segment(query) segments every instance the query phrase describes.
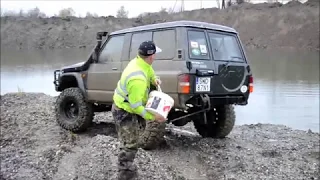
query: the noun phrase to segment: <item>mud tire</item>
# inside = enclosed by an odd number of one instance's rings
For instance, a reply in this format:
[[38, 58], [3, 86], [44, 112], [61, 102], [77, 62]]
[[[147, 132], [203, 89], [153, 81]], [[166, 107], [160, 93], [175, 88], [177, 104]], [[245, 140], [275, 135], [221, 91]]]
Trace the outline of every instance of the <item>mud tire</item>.
[[[83, 93], [80, 88], [68, 88], [64, 90], [63, 90], [57, 98], [55, 106], [55, 112], [56, 120], [59, 125], [60, 126], [65, 129], [74, 132], [81, 132], [86, 130], [91, 124], [94, 118], [94, 114], [92, 105], [86, 102]], [[77, 115], [73, 117], [68, 117], [66, 110], [68, 103], [74, 103], [76, 107], [75, 108], [77, 112]]]
[[231, 105], [223, 105], [225, 106], [220, 106], [213, 109], [207, 113], [207, 120], [208, 120], [207, 124], [204, 124], [203, 120], [203, 116], [200, 116], [195, 119], [194, 119], [193, 123], [195, 128], [200, 135], [205, 138], [207, 137], [214, 138], [223, 138], [227, 136], [232, 130], [234, 126], [236, 117], [234, 109], [235, 108]]
[[164, 142], [164, 137], [166, 124], [165, 122], [161, 123], [154, 121], [147, 121], [145, 127], [140, 136], [140, 146], [145, 150], [149, 150], [156, 149], [160, 144]]

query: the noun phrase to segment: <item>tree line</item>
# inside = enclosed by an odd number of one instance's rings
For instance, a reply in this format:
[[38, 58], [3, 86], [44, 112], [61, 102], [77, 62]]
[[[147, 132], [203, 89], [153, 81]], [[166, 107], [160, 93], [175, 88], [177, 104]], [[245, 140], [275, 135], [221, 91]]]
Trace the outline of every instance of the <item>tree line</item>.
[[[45, 18], [49, 17], [37, 7], [34, 8], [27, 11], [20, 10], [19, 12], [5, 10], [1, 8], [1, 17], [26, 17], [41, 18]], [[67, 8], [63, 9], [60, 9], [58, 13], [53, 15], [55, 17], [59, 17], [63, 18], [67, 17], [76, 16], [76, 15], [75, 11], [71, 8]], [[119, 18], [128, 18], [128, 16], [129, 12], [126, 10], [124, 6], [122, 6], [117, 10], [116, 15], [116, 17]], [[175, 8], [166, 8], [160, 7], [162, 8], [158, 11], [161, 13], [166, 12], [170, 14], [171, 13], [176, 13], [181, 11], [177, 10], [173, 9]], [[95, 13], [87, 12], [85, 17], [99, 17], [97, 13]], [[143, 16], [148, 13], [143, 13], [139, 15], [138, 16], [138, 17]]]
[[[16, 17], [29, 17], [40, 18], [44, 18], [49, 17], [37, 7], [34, 8], [27, 11], [20, 10], [19, 12], [10, 10], [5, 10], [1, 8], [1, 17], [7, 17], [5, 16]], [[71, 8], [66, 8], [65, 9], [61, 9], [58, 13], [53, 15], [53, 16], [57, 17], [61, 17], [63, 18], [65, 17], [76, 16], [76, 15], [75, 11]], [[125, 10], [124, 6], [122, 6], [118, 9], [116, 17], [121, 18], [128, 18], [128, 11]], [[86, 15], [86, 17], [98, 17], [98, 14], [96, 13], [87, 12]]]
[[[19, 12], [13, 11], [5, 11], [5, 10], [1, 8], [1, 17], [9, 16], [14, 17], [27, 17], [44, 18], [48, 17], [45, 13], [40, 11], [41, 10], [37, 7], [34, 8], [27, 11], [20, 10]], [[217, 0], [217, 2], [221, 2], [222, 7], [221, 8], [223, 9], [227, 7], [229, 7], [235, 4], [241, 4], [245, 2], [250, 2], [255, 0]], [[76, 15], [75, 11], [71, 8], [67, 8], [59, 10], [58, 14], [54, 14], [55, 17], [59, 17], [63, 18], [72, 16], [76, 16]], [[158, 11], [161, 13], [169, 13], [169, 14], [181, 12], [182, 8], [175, 4], [173, 8], [166, 8], [160, 7], [162, 8]], [[128, 16], [129, 12], [123, 7], [125, 6], [121, 6], [117, 11], [116, 13], [116, 17], [119, 18], [128, 18]], [[98, 17], [98, 14], [89, 12], [87, 12], [85, 17]], [[268, 3], [273, 2], [277, 2], [281, 0], [267, 0]], [[141, 17], [148, 13], [143, 13], [139, 15], [137, 16]], [[302, 1], [300, 0], [285, 0], [288, 1]], [[220, 3], [218, 3], [218, 8], [220, 8]]]

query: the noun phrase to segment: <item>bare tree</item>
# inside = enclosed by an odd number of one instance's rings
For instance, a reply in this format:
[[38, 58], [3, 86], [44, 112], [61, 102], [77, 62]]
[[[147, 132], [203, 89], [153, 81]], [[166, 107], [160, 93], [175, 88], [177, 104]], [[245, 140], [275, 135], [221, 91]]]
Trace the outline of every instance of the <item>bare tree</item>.
[[38, 17], [40, 13], [40, 9], [37, 7], [33, 9], [30, 9], [27, 13], [27, 17]]
[[116, 17], [119, 18], [128, 18], [128, 11], [125, 10], [124, 6], [121, 6], [119, 10], [118, 9]]
[[222, 9], [225, 9], [226, 8], [225, 4], [225, 0], [222, 0]]
[[95, 13], [93, 13], [87, 12], [86, 15], [86, 17], [97, 17], [99, 16]]
[[46, 18], [47, 17], [45, 13], [41, 12], [40, 12], [38, 16], [38, 17], [42, 18]]
[[37, 18], [39, 17], [44, 18], [46, 17], [46, 14], [40, 11], [41, 10], [37, 7], [35, 8], [30, 10], [26, 13], [23, 13], [22, 9], [21, 11], [20, 9], [19, 15], [22, 16]]
[[161, 7], [160, 11], [158, 12], [162, 13], [167, 12], [167, 8]]
[[65, 8], [67, 9], [63, 9], [59, 11], [58, 16], [64, 18], [70, 16], [74, 16], [75, 12], [72, 8]]
[[25, 15], [25, 14], [22, 9], [20, 9], [19, 14], [20, 17], [24, 17]]
[[39, 8], [35, 7], [37, 8], [31, 9], [29, 11], [25, 12], [21, 9], [19, 12], [12, 11], [8, 10], [10, 11], [6, 11], [3, 9], [1, 9], [1, 16], [4, 17], [2, 16], [18, 17], [26, 17], [39, 18], [37, 17], [45, 18], [46, 16], [46, 14], [40, 11]]
[[9, 17], [15, 17], [19, 16], [19, 13], [18, 13], [14, 11], [8, 10], [9, 11], [3, 10], [1, 10], [1, 16], [6, 17], [6, 16]]
[[169, 8], [168, 7], [168, 12], [169, 14], [178, 13], [182, 12], [182, 6], [180, 5], [175, 4], [173, 7]]
[[220, 9], [220, 0], [216, 0], [218, 9]]

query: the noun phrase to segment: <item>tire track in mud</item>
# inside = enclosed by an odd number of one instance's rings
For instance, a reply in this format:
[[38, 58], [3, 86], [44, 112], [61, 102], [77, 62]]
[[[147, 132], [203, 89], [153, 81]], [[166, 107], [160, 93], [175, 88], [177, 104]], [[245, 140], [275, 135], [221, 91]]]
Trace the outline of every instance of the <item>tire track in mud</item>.
[[98, 135], [110, 136], [111, 137], [116, 137], [115, 129], [113, 124], [103, 122], [98, 124], [94, 123], [93, 123], [91, 127], [87, 129], [87, 131], [82, 133], [76, 134], [70, 134], [72, 141], [73, 145], [66, 147], [67, 146], [62, 146], [63, 150], [64, 149], [68, 148], [68, 152], [63, 154], [63, 156], [59, 162], [59, 164], [57, 167], [57, 172], [54, 174], [53, 179], [57, 180], [74, 179], [78, 179], [78, 171], [77, 173], [78, 165], [78, 160], [82, 158], [82, 157], [85, 152], [86, 148], [90, 142], [92, 138]]
[[[165, 154], [161, 154], [162, 151], [159, 151], [158, 155], [159, 157], [159, 161], [169, 162], [172, 166], [176, 167], [185, 178], [189, 180], [222, 180], [226, 179], [224, 172], [225, 163], [221, 159], [226, 154], [220, 154], [216, 155], [217, 151], [209, 152], [205, 150], [209, 148], [222, 149], [226, 146], [222, 144], [230, 142], [230, 138], [226, 138], [221, 142], [225, 142], [221, 144], [213, 139], [209, 139], [203, 138], [197, 134], [196, 130], [191, 122], [189, 124], [183, 127], [177, 128], [174, 127], [168, 128], [168, 135], [166, 138], [169, 148], [165, 150]], [[214, 166], [207, 162], [211, 162], [216, 166]]]
[[200, 154], [201, 152], [200, 148], [192, 145], [201, 138], [198, 136], [190, 136], [186, 134], [179, 137], [172, 134], [166, 137], [166, 144], [161, 147], [162, 148], [150, 152], [153, 156], [157, 158], [157, 160], [163, 163], [171, 166], [175, 168], [183, 177], [187, 179], [198, 180], [207, 180], [206, 176], [208, 167], [206, 165], [203, 161]]

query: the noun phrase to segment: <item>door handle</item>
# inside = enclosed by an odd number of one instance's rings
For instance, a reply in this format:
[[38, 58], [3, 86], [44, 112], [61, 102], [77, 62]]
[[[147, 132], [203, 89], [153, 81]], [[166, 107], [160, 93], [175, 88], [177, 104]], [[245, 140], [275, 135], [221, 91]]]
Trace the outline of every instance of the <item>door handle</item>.
[[114, 67], [113, 69], [112, 67], [112, 70], [116, 70], [118, 69]]

